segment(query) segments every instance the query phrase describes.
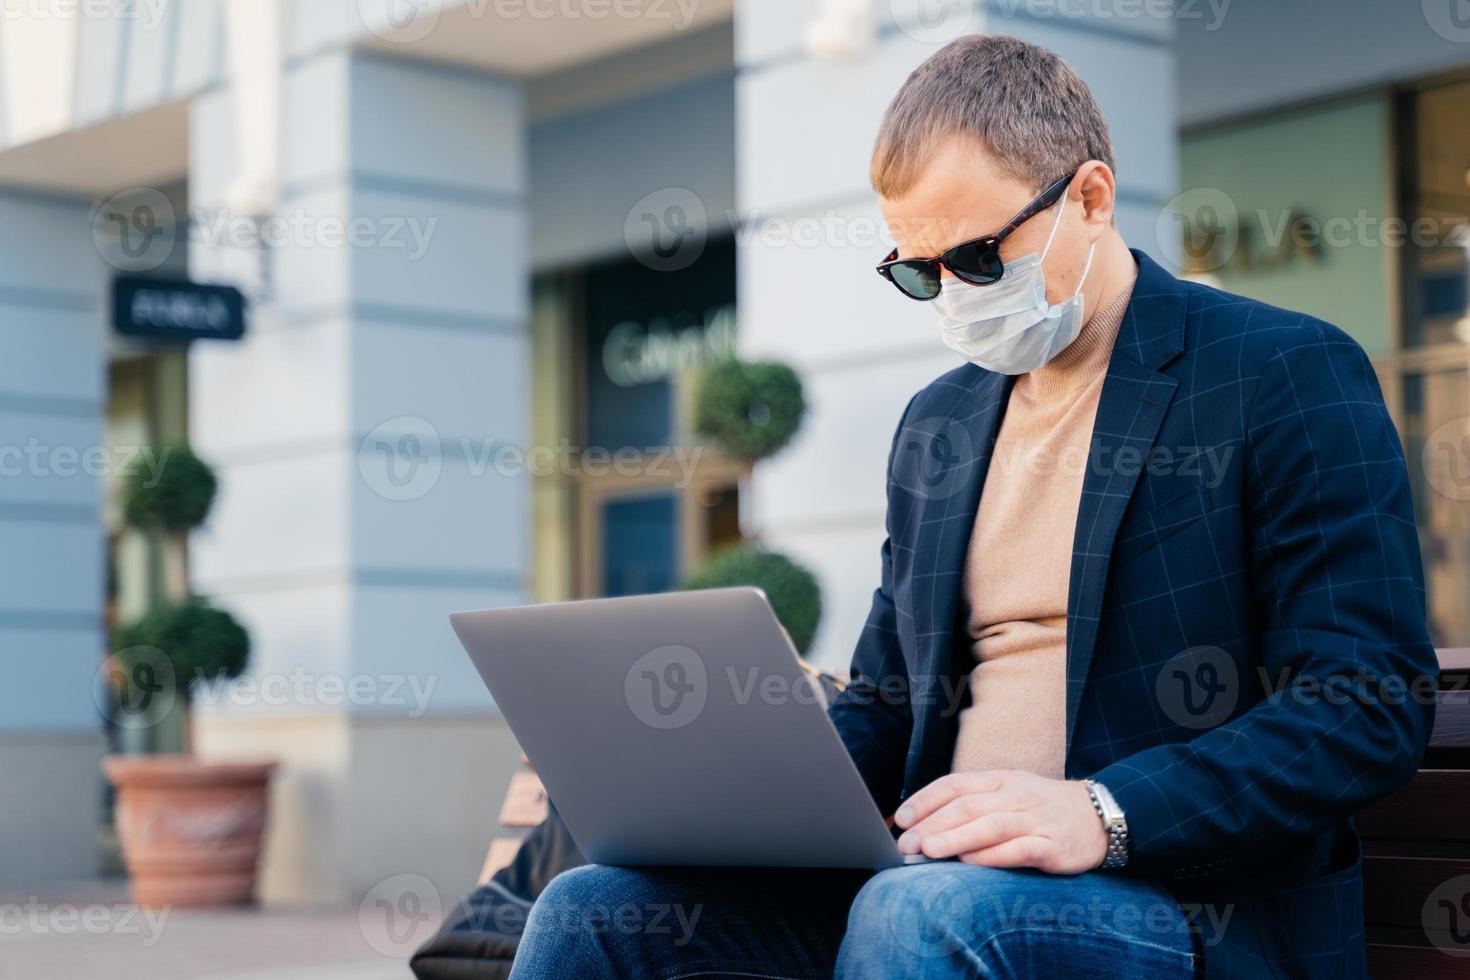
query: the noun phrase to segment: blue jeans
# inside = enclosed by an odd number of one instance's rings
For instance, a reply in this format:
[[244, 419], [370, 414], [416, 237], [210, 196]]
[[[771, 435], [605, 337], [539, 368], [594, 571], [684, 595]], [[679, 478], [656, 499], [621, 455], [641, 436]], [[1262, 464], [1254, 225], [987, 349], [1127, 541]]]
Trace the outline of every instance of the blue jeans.
[[628, 869], [588, 865], [559, 875], [537, 902], [527, 923], [510, 980], [625, 978], [671, 980], [688, 977], [752, 977], [797, 980], [832, 977], [881, 980], [975, 978], [1127, 977], [1131, 980], [1188, 980], [1196, 975], [1195, 930], [1170, 895], [1156, 884], [1106, 873], [1061, 877], [944, 862], [893, 869], [875, 875], [835, 872]]

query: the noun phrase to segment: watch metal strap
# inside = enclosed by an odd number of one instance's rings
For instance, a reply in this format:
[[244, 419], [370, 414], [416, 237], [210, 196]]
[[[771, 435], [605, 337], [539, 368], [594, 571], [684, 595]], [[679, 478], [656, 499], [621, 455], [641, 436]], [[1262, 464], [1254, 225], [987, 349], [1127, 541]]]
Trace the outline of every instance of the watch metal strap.
[[1092, 780], [1084, 780], [1095, 811], [1108, 833], [1107, 853], [1101, 867], [1105, 869], [1115, 869], [1126, 865], [1129, 855], [1129, 838], [1125, 815], [1105, 786]]

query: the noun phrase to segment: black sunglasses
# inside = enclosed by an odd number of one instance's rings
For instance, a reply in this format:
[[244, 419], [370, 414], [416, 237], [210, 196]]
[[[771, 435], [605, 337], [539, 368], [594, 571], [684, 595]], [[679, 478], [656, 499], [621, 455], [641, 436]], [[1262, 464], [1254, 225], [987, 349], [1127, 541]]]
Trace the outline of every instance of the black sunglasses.
[[1003, 278], [1004, 266], [999, 251], [1001, 245], [1014, 231], [1031, 218], [1048, 209], [1060, 199], [1078, 172], [1074, 171], [1050, 185], [1011, 219], [998, 233], [958, 244], [936, 257], [927, 259], [898, 259], [896, 247], [875, 270], [896, 286], [905, 296], [920, 301], [931, 301], [941, 292], [941, 267], [948, 268], [959, 280], [976, 285], [991, 285]]

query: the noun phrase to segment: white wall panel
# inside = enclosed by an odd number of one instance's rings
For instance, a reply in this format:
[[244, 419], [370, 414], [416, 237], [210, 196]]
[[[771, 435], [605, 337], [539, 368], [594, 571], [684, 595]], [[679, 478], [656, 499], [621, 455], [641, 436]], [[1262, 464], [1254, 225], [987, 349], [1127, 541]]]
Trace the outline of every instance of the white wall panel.
[[31, 732], [61, 732], [96, 729], [100, 713], [96, 698], [92, 697], [100, 663], [97, 631], [89, 629], [54, 629], [36, 630], [0, 628], [0, 669], [8, 681], [0, 687], [0, 716], [7, 729]]
[[305, 322], [283, 321], [272, 308], [253, 310], [251, 328], [239, 344], [199, 344], [191, 353], [191, 397], [194, 417], [193, 434], [201, 446], [207, 445], [213, 462], [224, 464], [260, 459], [301, 446], [345, 445], [352, 429], [349, 401], [353, 388], [350, 372], [350, 329], [343, 313], [325, 314]]

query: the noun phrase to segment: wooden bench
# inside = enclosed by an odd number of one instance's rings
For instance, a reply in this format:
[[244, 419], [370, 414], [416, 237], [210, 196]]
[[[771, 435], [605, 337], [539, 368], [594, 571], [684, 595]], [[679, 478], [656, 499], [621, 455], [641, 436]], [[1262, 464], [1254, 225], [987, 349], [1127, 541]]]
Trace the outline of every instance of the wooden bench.
[[[1361, 814], [1356, 823], [1364, 845], [1365, 913], [1370, 971], [1377, 980], [1435, 980], [1470, 977], [1470, 959], [1452, 956], [1434, 945], [1425, 931], [1426, 906], [1435, 898], [1431, 922], [1448, 923], [1449, 911], [1438, 908], [1436, 891], [1460, 876], [1470, 876], [1470, 649], [1439, 650], [1441, 677], [1437, 717], [1429, 751], [1417, 776], [1403, 789]], [[541, 823], [548, 815], [547, 796], [539, 778], [529, 769], [514, 776], [498, 819], [504, 829], [522, 832]], [[504, 835], [493, 840], [480, 877], [482, 884], [513, 859], [520, 837]], [[1455, 902], [1470, 902], [1463, 892], [1452, 897]], [[1458, 923], [1461, 930], [1470, 930], [1469, 918]]]
[[[1457, 889], [1449, 883], [1470, 874], [1470, 649], [1440, 650], [1441, 678], [1436, 722], [1429, 749], [1419, 774], [1403, 789], [1361, 814], [1356, 822], [1364, 847], [1365, 911], [1370, 971], [1377, 980], [1432, 980], [1470, 977], [1470, 959], [1451, 955], [1433, 943], [1425, 927], [1435, 927], [1440, 943], [1470, 953], [1470, 942], [1455, 943], [1447, 931], [1452, 924], [1462, 931], [1470, 930], [1464, 911], [1470, 901], [1470, 877], [1462, 878]], [[1451, 911], [1438, 903], [1447, 899], [1460, 906], [1458, 923], [1450, 922]]]
[[[528, 769], [513, 776], [498, 818], [501, 827], [506, 830], [523, 832], [542, 823], [549, 814], [548, 799], [543, 785], [535, 773]], [[484, 884], [498, 871], [510, 863], [521, 843], [520, 836], [500, 835], [492, 841], [480, 874], [479, 883]], [[529, 762], [523, 754], [521, 760], [522, 766], [529, 766]]]

